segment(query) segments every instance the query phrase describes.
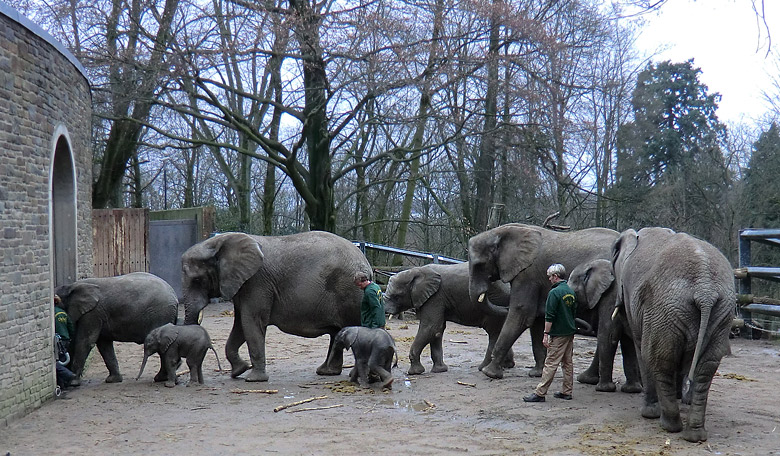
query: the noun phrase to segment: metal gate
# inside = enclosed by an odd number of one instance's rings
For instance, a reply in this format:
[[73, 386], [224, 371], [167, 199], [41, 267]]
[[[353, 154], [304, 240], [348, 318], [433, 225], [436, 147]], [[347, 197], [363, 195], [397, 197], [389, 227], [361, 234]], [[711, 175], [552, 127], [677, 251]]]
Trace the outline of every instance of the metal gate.
[[181, 256], [187, 249], [198, 242], [198, 228], [195, 219], [185, 219], [181, 220], [149, 220], [149, 264], [150, 272], [162, 278], [172, 286], [181, 300], [181, 287]]

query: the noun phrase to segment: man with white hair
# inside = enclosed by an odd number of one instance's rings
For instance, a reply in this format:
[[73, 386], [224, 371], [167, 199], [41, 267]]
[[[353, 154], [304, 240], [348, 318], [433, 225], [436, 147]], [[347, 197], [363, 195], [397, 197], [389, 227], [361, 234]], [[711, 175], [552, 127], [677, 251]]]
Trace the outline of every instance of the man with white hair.
[[573, 382], [573, 346], [575, 330], [575, 317], [577, 305], [575, 294], [565, 281], [566, 271], [562, 264], [553, 264], [547, 270], [547, 275], [552, 285], [546, 301], [545, 322], [543, 344], [548, 350], [540, 382], [533, 393], [522, 398], [526, 402], [543, 402], [559, 365], [562, 365], [563, 377], [562, 391], [554, 393], [554, 397], [567, 400], [572, 400]]

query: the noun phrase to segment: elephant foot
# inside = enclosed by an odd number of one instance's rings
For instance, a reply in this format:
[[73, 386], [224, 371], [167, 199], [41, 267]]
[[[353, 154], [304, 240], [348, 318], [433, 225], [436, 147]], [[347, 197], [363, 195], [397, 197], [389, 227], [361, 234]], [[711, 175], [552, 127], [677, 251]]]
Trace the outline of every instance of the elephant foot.
[[81, 385], [81, 380], [79, 377], [75, 377], [69, 382], [69, 386], [72, 387], [77, 387]]
[[170, 388], [174, 388], [176, 384], [175, 382], [166, 381], [164, 384], [165, 387]]
[[242, 360], [240, 360], [232, 364], [231, 375], [232, 378], [236, 378], [241, 375], [252, 367], [249, 364]]
[[658, 403], [648, 405], [643, 405], [641, 409], [641, 416], [645, 418], [651, 419], [655, 419], [660, 418], [661, 414], [660, 411], [660, 407]]
[[448, 367], [446, 364], [442, 363], [437, 365], [435, 363], [430, 372], [437, 373], [446, 372], [448, 371]]
[[163, 382], [167, 380], [167, 374], [163, 373], [158, 373], [154, 378], [154, 382]]
[[595, 390], [599, 392], [615, 392], [616, 390], [616, 385], [614, 382], [610, 381], [608, 382], [599, 382], [596, 386]]
[[500, 365], [496, 365], [495, 361], [490, 363], [490, 364], [486, 366], [482, 369], [482, 373], [491, 378], [498, 379], [503, 379], [503, 370]]
[[317, 368], [316, 373], [319, 375], [329, 376], [340, 375], [342, 371], [342, 366], [332, 366], [325, 364], [323, 364]]
[[531, 369], [530, 369], [528, 373], [529, 378], [530, 377], [537, 377], [537, 378], [542, 376], [542, 372], [543, 368], [541, 367], [535, 367]]
[[642, 385], [639, 383], [631, 382], [633, 383], [627, 383], [621, 386], [621, 390], [623, 393], [627, 393], [632, 394], [641, 393], [643, 390]]
[[382, 382], [382, 387], [385, 388], [392, 389], [392, 384], [395, 378], [391, 377]]
[[686, 440], [694, 443], [702, 441], [706, 441], [708, 437], [707, 431], [703, 428], [687, 428], [683, 430], [682, 437]]
[[586, 370], [577, 376], [577, 381], [580, 383], [594, 385], [598, 385], [600, 379], [598, 375], [590, 373]]
[[257, 369], [253, 369], [244, 379], [248, 382], [268, 382], [269, 376], [265, 372], [261, 372]]
[[507, 359], [500, 365], [505, 369], [510, 369], [515, 367], [515, 361], [512, 359]]
[[123, 381], [123, 378], [121, 374], [110, 374], [105, 380], [106, 383], [119, 383]]
[[681, 419], [679, 415], [668, 418], [662, 414], [661, 419], [661, 427], [665, 430], [672, 433], [680, 432], [683, 428]]
[[407, 372], [408, 375], [417, 375], [422, 374], [426, 371], [423, 365], [419, 363], [413, 363]]

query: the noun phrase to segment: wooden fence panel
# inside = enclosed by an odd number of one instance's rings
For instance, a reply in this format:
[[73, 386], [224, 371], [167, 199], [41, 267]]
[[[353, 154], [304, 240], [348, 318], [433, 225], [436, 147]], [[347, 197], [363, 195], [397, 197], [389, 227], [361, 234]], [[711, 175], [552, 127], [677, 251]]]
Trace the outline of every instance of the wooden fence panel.
[[148, 249], [149, 244], [148, 233], [148, 209], [123, 208], [125, 209], [99, 209], [93, 210], [93, 243], [94, 277], [108, 277], [135, 272], [149, 272]]

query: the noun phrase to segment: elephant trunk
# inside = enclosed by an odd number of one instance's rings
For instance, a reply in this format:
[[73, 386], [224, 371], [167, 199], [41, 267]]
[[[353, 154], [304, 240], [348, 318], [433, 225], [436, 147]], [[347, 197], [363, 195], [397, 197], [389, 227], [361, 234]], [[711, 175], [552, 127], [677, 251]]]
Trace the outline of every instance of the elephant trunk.
[[202, 317], [201, 313], [208, 303], [208, 299], [204, 296], [192, 297], [185, 295], [184, 299], [185, 314], [184, 323], [185, 325], [196, 324], [200, 324]]
[[489, 299], [484, 299], [483, 301], [486, 305], [485, 310], [487, 314], [491, 316], [505, 318], [508, 314], [509, 308], [505, 306], [500, 306], [495, 304]]
[[145, 350], [144, 351], [144, 356], [142, 364], [139, 371], [138, 375], [135, 380], [139, 380], [145, 368], [148, 358], [150, 354]]

